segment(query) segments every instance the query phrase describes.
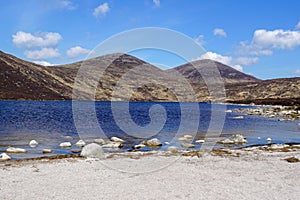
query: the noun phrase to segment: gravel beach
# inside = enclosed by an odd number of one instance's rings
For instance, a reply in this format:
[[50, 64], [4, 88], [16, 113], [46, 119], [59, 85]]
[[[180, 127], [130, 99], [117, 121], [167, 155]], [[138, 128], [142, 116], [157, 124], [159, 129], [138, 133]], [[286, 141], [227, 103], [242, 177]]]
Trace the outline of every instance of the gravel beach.
[[264, 151], [251, 148], [247, 150], [218, 151], [207, 153], [202, 153], [194, 151], [173, 155], [157, 152], [145, 154], [141, 153], [115, 154], [106, 155], [106, 159], [99, 160], [95, 159], [71, 158], [49, 160], [49, 159], [23, 161], [8, 161], [0, 163], [0, 185], [1, 199], [121, 199], [298, 199], [300, 195], [300, 162], [287, 162], [286, 158], [300, 158], [300, 149], [289, 152], [273, 151]]

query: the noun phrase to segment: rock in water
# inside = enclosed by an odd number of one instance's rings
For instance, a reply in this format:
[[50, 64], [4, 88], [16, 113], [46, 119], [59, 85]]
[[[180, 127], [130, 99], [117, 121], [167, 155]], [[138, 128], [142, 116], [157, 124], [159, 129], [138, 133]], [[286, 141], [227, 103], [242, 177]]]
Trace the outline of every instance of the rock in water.
[[234, 144], [234, 141], [227, 138], [227, 139], [219, 141], [218, 142], [218, 143], [223, 144]]
[[271, 138], [267, 138], [266, 141], [267, 142], [269, 143], [273, 141], [272, 140]]
[[110, 140], [114, 142], [116, 142], [123, 143], [124, 141], [124, 140], [117, 137], [111, 137], [111, 139]]
[[106, 143], [105, 142], [104, 139], [100, 138], [99, 139], [95, 139], [94, 142], [102, 145]]
[[80, 156], [87, 158], [103, 158], [105, 157], [104, 152], [101, 146], [95, 143], [90, 143], [92, 144], [89, 144], [84, 147], [83, 148], [81, 152]]
[[145, 148], [147, 146], [143, 144], [137, 144], [139, 145], [134, 145], [133, 148], [136, 149]]
[[154, 139], [151, 139], [146, 142], [147, 146], [162, 146], [162, 143], [156, 138], [152, 138]]
[[38, 145], [38, 142], [35, 140], [31, 140], [29, 143], [30, 148], [31, 147], [34, 147]]
[[193, 138], [193, 136], [191, 135], [184, 135], [184, 139], [185, 138], [189, 140], [192, 140]]
[[74, 145], [82, 147], [86, 145], [86, 143], [82, 140], [80, 140]]
[[73, 145], [69, 142], [63, 142], [62, 144], [61, 142], [59, 146], [62, 148], [72, 147], [71, 146]]
[[4, 161], [9, 160], [12, 158], [5, 153], [1, 153], [0, 156], [0, 161]]
[[195, 145], [190, 143], [183, 143], [180, 145], [184, 148], [195, 148]]
[[198, 143], [202, 144], [205, 143], [205, 140], [198, 140], [194, 142]]
[[105, 144], [101, 147], [104, 148], [122, 148], [123, 144], [122, 146], [122, 143], [116, 142], [114, 142], [112, 143]]
[[169, 146], [166, 150], [172, 153], [177, 153], [179, 149], [177, 148], [179, 147], [173, 146]]
[[52, 150], [50, 149], [44, 149], [42, 150], [43, 154], [52, 153]]
[[10, 147], [5, 151], [8, 153], [26, 153], [27, 152], [26, 149], [18, 148]]
[[232, 135], [230, 138], [230, 140], [234, 141], [234, 143], [239, 144], [244, 144], [249, 142], [246, 140], [244, 135], [240, 134], [234, 134], [236, 135]]

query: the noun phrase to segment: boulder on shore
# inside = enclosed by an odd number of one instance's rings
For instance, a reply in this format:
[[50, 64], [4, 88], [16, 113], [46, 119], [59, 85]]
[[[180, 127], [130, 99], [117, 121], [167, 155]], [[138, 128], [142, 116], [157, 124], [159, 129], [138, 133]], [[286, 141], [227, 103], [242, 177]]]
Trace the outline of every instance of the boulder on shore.
[[90, 143], [92, 144], [89, 144], [83, 147], [82, 151], [81, 152], [80, 156], [87, 158], [103, 158], [105, 157], [104, 152], [101, 146], [95, 143]]
[[10, 159], [12, 158], [5, 153], [1, 153], [0, 156], [0, 161], [12, 160]]

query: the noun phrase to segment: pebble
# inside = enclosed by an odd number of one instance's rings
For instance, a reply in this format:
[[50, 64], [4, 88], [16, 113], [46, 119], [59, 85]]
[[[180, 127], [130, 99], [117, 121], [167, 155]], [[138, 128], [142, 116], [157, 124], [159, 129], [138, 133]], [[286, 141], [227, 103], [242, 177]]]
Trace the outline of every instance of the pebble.
[[124, 140], [117, 137], [111, 137], [111, 139], [110, 140], [114, 142], [116, 142], [123, 143], [124, 141]]
[[8, 153], [25, 153], [28, 151], [26, 149], [18, 148], [10, 147], [5, 151]]
[[42, 152], [43, 154], [52, 153], [52, 150], [50, 149], [43, 149]]
[[271, 142], [273, 140], [271, 138], [267, 138], [266, 141], [267, 142]]
[[34, 147], [38, 145], [38, 142], [35, 140], [31, 140], [29, 143], [30, 148], [31, 147]]
[[104, 148], [121, 148], [123, 146], [122, 143], [117, 142], [115, 143], [111, 143], [105, 144], [101, 147]]
[[104, 139], [100, 138], [99, 139], [95, 139], [94, 142], [102, 145], [106, 143], [105, 142]]
[[198, 143], [202, 144], [205, 143], [205, 140], [198, 140], [194, 142]]
[[12, 160], [10, 159], [12, 158], [5, 153], [1, 153], [0, 156], [0, 161]]
[[86, 143], [82, 140], [80, 140], [74, 145], [82, 147], [86, 145]]
[[171, 143], [169, 142], [164, 142], [164, 144], [169, 145]]
[[169, 146], [166, 150], [172, 153], [177, 153], [179, 151], [178, 147], [174, 146]]
[[145, 148], [147, 146], [143, 144], [137, 144], [139, 145], [133, 145], [135, 146], [132, 148], [137, 149]]
[[180, 145], [184, 148], [195, 148], [195, 145], [190, 143], [183, 143]]
[[282, 149], [286, 147], [289, 147], [289, 145], [283, 144], [273, 144], [268, 148], [272, 150]]
[[193, 136], [191, 135], [184, 135], [184, 139], [185, 138], [189, 140], [192, 140], [193, 138]]
[[152, 138], [154, 139], [151, 139], [146, 142], [147, 146], [162, 146], [162, 143], [156, 138]]
[[219, 141], [218, 142], [218, 143], [225, 144], [234, 144], [235, 142], [234, 141], [227, 138], [227, 139]]
[[59, 146], [62, 148], [70, 147], [73, 145], [69, 142], [63, 142], [62, 144], [61, 142]]
[[181, 137], [177, 139], [178, 141], [185, 142], [189, 141], [190, 140], [184, 137]]

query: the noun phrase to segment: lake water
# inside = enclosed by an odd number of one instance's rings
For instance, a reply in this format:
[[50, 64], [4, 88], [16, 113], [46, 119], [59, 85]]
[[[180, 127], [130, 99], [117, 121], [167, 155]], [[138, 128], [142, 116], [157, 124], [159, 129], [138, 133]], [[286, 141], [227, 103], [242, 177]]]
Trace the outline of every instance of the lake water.
[[[212, 130], [217, 136], [219, 132], [221, 137], [228, 137], [234, 134], [240, 133], [245, 135], [249, 143], [244, 146], [267, 144], [265, 139], [271, 137], [273, 143], [300, 143], [300, 128], [298, 125], [299, 121], [290, 121], [280, 122], [275, 118], [271, 119], [258, 116], [244, 116], [243, 120], [234, 119], [235, 116], [239, 116], [242, 114], [234, 113], [225, 113], [226, 109], [247, 108], [251, 106], [246, 106], [200, 103], [165, 103], [143, 102], [118, 102], [111, 105], [111, 102], [76, 102], [76, 107], [72, 107], [72, 101], [0, 101], [0, 151], [5, 151], [8, 146], [24, 148], [28, 151], [26, 154], [9, 154], [14, 159], [18, 159], [45, 156], [40, 152], [45, 148], [53, 149], [53, 153], [46, 155], [65, 154], [72, 154], [71, 149], [81, 149], [74, 145], [79, 139], [83, 139], [90, 143], [96, 138], [118, 136], [126, 141], [123, 148], [115, 150], [109, 149], [105, 149], [105, 151], [128, 151], [132, 150], [132, 146], [152, 137], [156, 137], [163, 142], [169, 142], [173, 145], [180, 146], [180, 144], [175, 138], [180, 135], [187, 134], [195, 135], [195, 140], [204, 138], [208, 130]], [[60, 148], [59, 143], [69, 141], [73, 144], [71, 148]], [[34, 148], [29, 147], [28, 142], [33, 139], [37, 140], [40, 144]], [[84, 112], [94, 107], [95, 107], [95, 116], [91, 115], [91, 112]], [[168, 145], [163, 145], [159, 150], [165, 149]], [[223, 147], [223, 145], [216, 144], [215, 148]], [[232, 148], [238, 148], [243, 146], [232, 146]], [[195, 143], [198, 150], [201, 146]], [[128, 113], [126, 112], [127, 104], [129, 109]], [[153, 108], [149, 115], [149, 108]], [[150, 150], [150, 148], [146, 148], [142, 151]], [[153, 120], [154, 124], [149, 125]], [[71, 136], [71, 139], [65, 136]], [[223, 122], [222, 116], [225, 117]], [[102, 129], [102, 133], [98, 132]]]

